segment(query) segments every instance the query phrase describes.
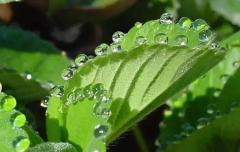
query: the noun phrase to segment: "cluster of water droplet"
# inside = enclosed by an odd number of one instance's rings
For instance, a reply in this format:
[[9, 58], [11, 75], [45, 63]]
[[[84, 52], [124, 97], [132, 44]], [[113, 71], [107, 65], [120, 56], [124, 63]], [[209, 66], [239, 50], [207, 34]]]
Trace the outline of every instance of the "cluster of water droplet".
[[[10, 113], [9, 122], [10, 125], [14, 128], [18, 129], [23, 126], [24, 126], [26, 122], [26, 118], [25, 115], [17, 111], [13, 110], [16, 106], [17, 103], [15, 98], [13, 96], [7, 95], [6, 94], [2, 92], [2, 86], [0, 82], [0, 111], [2, 110], [7, 111]], [[22, 152], [26, 150], [29, 146], [30, 145], [30, 141], [28, 138], [24, 137], [17, 137], [13, 142], [12, 144], [14, 149], [18, 152]]]

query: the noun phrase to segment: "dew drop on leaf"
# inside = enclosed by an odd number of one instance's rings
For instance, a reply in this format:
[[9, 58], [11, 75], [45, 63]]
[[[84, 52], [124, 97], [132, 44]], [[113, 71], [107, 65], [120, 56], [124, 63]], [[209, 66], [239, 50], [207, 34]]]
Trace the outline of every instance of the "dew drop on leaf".
[[15, 127], [21, 127], [26, 123], [26, 119], [25, 115], [19, 112], [16, 112], [11, 115], [9, 120], [11, 125], [13, 125]]
[[102, 83], [96, 83], [98, 84], [94, 84], [92, 88], [92, 90], [94, 94], [94, 96], [96, 92], [100, 90], [104, 90], [104, 87]]
[[209, 28], [208, 27], [208, 25], [205, 21], [201, 19], [198, 19], [194, 21], [193, 24], [193, 28], [197, 30], [198, 31], [205, 29]]
[[207, 113], [209, 114], [213, 114], [215, 110], [216, 104], [211, 103], [211, 105], [210, 103], [207, 107]]
[[174, 43], [178, 46], [186, 46], [188, 43], [188, 38], [184, 35], [180, 35], [176, 36], [176, 38], [174, 39]]
[[121, 50], [121, 46], [120, 43], [112, 43], [110, 46], [111, 53], [112, 52], [119, 52]]
[[213, 95], [215, 97], [219, 97], [220, 93], [221, 93], [221, 89], [215, 89]]
[[200, 129], [203, 127], [208, 124], [208, 119], [206, 118], [201, 118], [197, 120], [197, 127], [195, 128]]
[[240, 108], [240, 104], [236, 102], [235, 102], [233, 103], [232, 103], [231, 107], [231, 111], [235, 110], [236, 109]]
[[142, 27], [142, 23], [138, 22], [136, 22], [134, 26], [137, 28], [141, 28]]
[[1, 100], [0, 103], [0, 107], [6, 111], [9, 111], [15, 108], [17, 103], [15, 98], [12, 96], [8, 95], [4, 95]]
[[74, 91], [76, 96], [76, 101], [82, 101], [84, 98], [85, 97], [83, 92], [83, 88], [79, 88]]
[[70, 92], [72, 93], [69, 93], [67, 97], [67, 101], [69, 104], [77, 102], [76, 97], [76, 96], [75, 92]]
[[240, 65], [240, 61], [234, 61], [232, 64], [232, 65], [234, 68], [238, 68]]
[[220, 81], [224, 84], [226, 84], [227, 80], [228, 82], [229, 75], [225, 74], [224, 74], [220, 76]]
[[30, 80], [31, 78], [32, 80], [32, 76], [31, 73], [27, 72], [25, 72], [25, 75], [26, 79]]
[[199, 38], [198, 36], [199, 40], [199, 41], [203, 42], [207, 42], [212, 36], [212, 31], [208, 29], [204, 30], [202, 30], [199, 34]]
[[227, 52], [226, 48], [222, 47], [220, 47], [215, 54], [216, 55], [226, 54]]
[[17, 137], [13, 142], [13, 146], [16, 151], [17, 152], [23, 152], [27, 149], [29, 148], [30, 144], [30, 140], [24, 137]]
[[100, 140], [104, 140], [106, 138], [109, 131], [109, 125], [105, 125], [99, 124], [95, 126], [93, 136], [94, 134], [94, 137]]
[[110, 109], [106, 108], [104, 108], [101, 113], [101, 117], [104, 119], [108, 119], [111, 115], [111, 113]]
[[63, 96], [64, 94], [64, 87], [59, 85], [57, 86], [55, 86], [55, 87], [51, 89], [51, 95], [52, 95], [59, 98]]
[[216, 49], [220, 47], [220, 45], [218, 41], [214, 40], [210, 43], [209, 48], [211, 50]]
[[155, 35], [154, 40], [155, 43], [166, 44], [168, 43], [168, 36], [164, 33], [159, 33]]
[[215, 118], [219, 118], [223, 116], [224, 114], [221, 110], [217, 110], [214, 114]]
[[97, 56], [101, 56], [105, 54], [107, 51], [109, 47], [107, 44], [104, 43], [100, 44], [97, 48], [96, 46], [95, 53]]
[[189, 29], [191, 27], [192, 23], [190, 19], [186, 17], [182, 17], [178, 22], [179, 27], [184, 30]]
[[108, 109], [109, 107], [109, 106], [108, 102], [104, 101], [106, 102], [98, 102], [94, 105], [93, 110], [93, 114], [99, 117], [101, 117], [102, 112], [104, 109]]
[[162, 14], [159, 20], [160, 23], [164, 25], [168, 25], [172, 23], [174, 22], [172, 21], [174, 21], [172, 16], [168, 13], [163, 13], [165, 14]]
[[111, 96], [109, 92], [105, 90], [100, 90], [96, 92], [94, 98], [99, 102], [106, 102], [110, 99], [110, 95]]
[[143, 36], [139, 36], [137, 37], [136, 37], [134, 42], [135, 42], [136, 45], [142, 45], [147, 43], [147, 39]]
[[112, 38], [113, 42], [117, 43], [122, 41], [125, 35], [123, 32], [119, 31], [115, 32], [112, 36]]
[[106, 152], [106, 146], [104, 142], [96, 139], [92, 139], [89, 143], [87, 147], [86, 152]]
[[50, 97], [46, 96], [48, 97], [43, 97], [45, 98], [41, 101], [40, 106], [44, 107], [45, 108], [49, 107], [48, 106], [49, 101]]
[[92, 89], [92, 85], [91, 84], [86, 86], [83, 88], [84, 97], [88, 98], [92, 98], [94, 95]]
[[73, 73], [72, 69], [68, 68], [67, 68], [63, 70], [61, 74], [61, 75], [64, 80], [68, 80], [72, 78], [73, 74]]
[[79, 54], [75, 59], [75, 64], [78, 66], [82, 66], [88, 59], [88, 57], [84, 54]]

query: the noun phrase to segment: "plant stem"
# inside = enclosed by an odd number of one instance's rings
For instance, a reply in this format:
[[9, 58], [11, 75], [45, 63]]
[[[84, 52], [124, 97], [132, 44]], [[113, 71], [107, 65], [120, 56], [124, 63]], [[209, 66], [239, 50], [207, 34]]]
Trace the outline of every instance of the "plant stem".
[[147, 146], [143, 136], [138, 126], [137, 125], [133, 127], [133, 134], [135, 135], [136, 141], [138, 144], [141, 151], [142, 152], [149, 152], [149, 150]]

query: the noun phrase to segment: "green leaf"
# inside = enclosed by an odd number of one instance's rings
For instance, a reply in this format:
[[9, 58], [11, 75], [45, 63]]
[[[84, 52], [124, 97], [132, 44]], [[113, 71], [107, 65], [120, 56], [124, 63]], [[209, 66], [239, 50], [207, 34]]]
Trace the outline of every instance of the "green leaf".
[[211, 0], [211, 5], [212, 9], [230, 21], [234, 24], [235, 24], [239, 26], [240, 26], [240, 20], [239, 22], [240, 14], [240, 9], [239, 0], [220, 0], [222, 1], [215, 0]]
[[240, 121], [239, 116], [240, 114], [240, 110], [238, 109], [225, 116], [222, 116], [222, 117], [215, 120], [213, 122], [199, 130], [194, 132], [188, 137], [182, 141], [167, 148], [166, 152], [187, 152], [185, 151], [198, 152], [237, 152], [239, 148]]
[[[79, 88], [86, 88], [91, 84], [103, 83], [105, 89], [111, 92], [112, 105], [110, 109], [112, 114], [108, 121], [110, 130], [105, 140], [108, 144], [125, 131], [135, 123], [140, 120], [159, 106], [194, 80], [206, 72], [223, 59], [224, 55], [215, 50], [215, 51], [208, 49], [209, 45], [213, 38], [211, 36], [206, 43], [199, 42], [199, 34], [203, 29], [199, 31], [193, 28], [186, 30], [181, 29], [178, 24], [171, 24], [167, 25], [156, 20], [148, 22], [142, 26], [140, 25], [136, 26], [130, 30], [121, 43], [121, 51], [114, 53], [110, 51], [104, 56], [99, 56], [80, 67], [71, 79], [65, 85], [64, 95], [61, 99], [61, 103], [57, 103], [70, 108], [64, 113], [60, 113], [57, 119], [62, 123], [57, 127], [64, 141], [68, 141], [75, 144], [76, 148], [80, 151], [86, 150], [94, 137], [93, 136], [94, 129], [97, 124], [106, 123], [101, 121], [93, 113], [93, 107], [96, 102], [85, 98], [82, 102], [78, 102], [69, 106], [68, 96]], [[156, 38], [153, 38], [160, 33], [165, 33], [168, 38], [168, 45], [156, 43]], [[188, 46], [177, 46], [177, 44], [184, 44], [187, 36], [188, 42]], [[186, 36], [179, 37], [182, 33]], [[51, 109], [47, 111], [51, 115]], [[144, 43], [138, 47], [139, 43]], [[110, 47], [117, 46], [112, 44]], [[60, 129], [66, 127], [66, 130]], [[50, 106], [49, 109], [54, 108]]]
[[77, 151], [71, 144], [67, 143], [41, 143], [43, 144], [39, 144], [34, 147], [30, 148], [27, 150], [25, 151], [28, 152], [38, 152], [42, 151], [47, 152], [77, 152]]

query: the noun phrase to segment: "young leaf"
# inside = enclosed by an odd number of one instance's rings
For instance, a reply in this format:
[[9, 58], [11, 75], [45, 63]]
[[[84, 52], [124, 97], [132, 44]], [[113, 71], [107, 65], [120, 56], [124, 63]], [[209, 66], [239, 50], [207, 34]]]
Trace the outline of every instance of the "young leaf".
[[[96, 50], [96, 54], [100, 55], [94, 59], [87, 62], [77, 70], [72, 79], [69, 80], [65, 86], [64, 95], [61, 99], [61, 105], [68, 109], [58, 117], [61, 128], [66, 127], [66, 130], [60, 132], [63, 139], [75, 144], [79, 151], [85, 151], [91, 143], [92, 139], [96, 138], [93, 134], [97, 124], [101, 124], [99, 118], [95, 116], [93, 106], [95, 103], [85, 95], [85, 99], [81, 102], [74, 100], [74, 104], [69, 103], [69, 99], [76, 90], [83, 88], [91, 91], [91, 85], [101, 83], [107, 91], [111, 92], [111, 99], [112, 103], [110, 108], [112, 115], [108, 120], [110, 131], [104, 140], [109, 143], [134, 124], [163, 103], [172, 96], [194, 80], [206, 72], [224, 58], [225, 49], [217, 47], [211, 48], [213, 38], [212, 33], [208, 28], [208, 25], [202, 20], [197, 20], [193, 22], [193, 28], [190, 28], [192, 22], [187, 18], [182, 18], [176, 25], [168, 14], [163, 14], [159, 20], [147, 22], [145, 25], [137, 24], [128, 33], [123, 39], [121, 32], [117, 32], [113, 36], [114, 43], [111, 44], [107, 52], [104, 52], [107, 48], [105, 44], [100, 45]], [[47, 112], [51, 115], [51, 110]], [[95, 93], [95, 100], [97, 95]]]

